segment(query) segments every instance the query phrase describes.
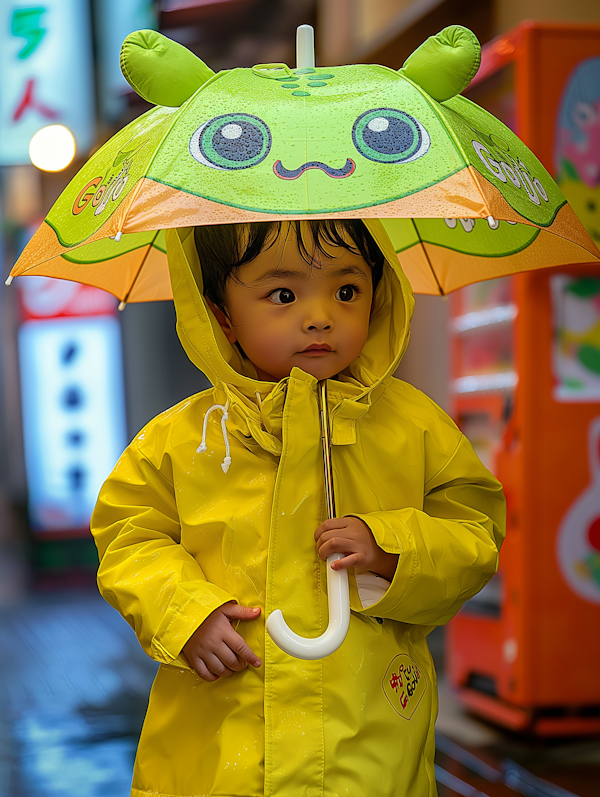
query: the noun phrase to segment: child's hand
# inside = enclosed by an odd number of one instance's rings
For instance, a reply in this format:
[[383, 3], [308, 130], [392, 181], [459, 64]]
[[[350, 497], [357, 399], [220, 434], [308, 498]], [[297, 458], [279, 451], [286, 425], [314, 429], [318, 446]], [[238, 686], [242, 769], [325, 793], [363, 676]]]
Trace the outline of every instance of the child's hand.
[[327, 520], [318, 527], [315, 533], [318, 554], [324, 562], [331, 554], [338, 553], [345, 555], [342, 559], [336, 561], [331, 564], [333, 570], [346, 569], [352, 567], [356, 567], [373, 572], [389, 581], [393, 579], [398, 560], [398, 555], [386, 553], [377, 545], [370, 529], [363, 521], [355, 517], [343, 517]]
[[211, 682], [244, 670], [250, 664], [257, 668], [261, 666], [261, 662], [242, 638], [232, 627], [231, 623], [240, 620], [246, 621], [257, 619], [260, 615], [260, 608], [246, 607], [230, 602], [219, 607], [211, 613], [193, 634], [183, 648], [183, 652], [188, 662], [202, 679]]

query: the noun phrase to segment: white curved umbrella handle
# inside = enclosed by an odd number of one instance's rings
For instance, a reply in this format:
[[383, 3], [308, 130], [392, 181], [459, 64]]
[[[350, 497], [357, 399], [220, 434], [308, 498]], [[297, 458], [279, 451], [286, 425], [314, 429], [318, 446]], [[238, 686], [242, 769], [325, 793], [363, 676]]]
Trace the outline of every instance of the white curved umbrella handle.
[[320, 659], [328, 656], [337, 650], [343, 642], [347, 634], [350, 621], [350, 611], [348, 573], [346, 569], [337, 571], [332, 570], [330, 566], [332, 562], [342, 558], [342, 554], [337, 553], [327, 558], [327, 578], [329, 621], [328, 628], [321, 636], [314, 638], [303, 638], [291, 630], [284, 619], [282, 612], [278, 609], [272, 612], [266, 622], [266, 627], [270, 636], [277, 646], [286, 653], [299, 659], [310, 660]]
[[[343, 558], [343, 554], [334, 553], [326, 560], [329, 621], [327, 629], [321, 636], [314, 638], [304, 638], [292, 631], [284, 620], [281, 610], [277, 609], [271, 613], [266, 622], [267, 631], [277, 646], [286, 653], [297, 658], [307, 660], [317, 660], [330, 655], [340, 647], [348, 632], [350, 620], [350, 609], [348, 575], [346, 569], [335, 571], [330, 568], [333, 561]], [[328, 518], [336, 517], [335, 507], [327, 394], [327, 379], [319, 381], [319, 398], [326, 501]]]

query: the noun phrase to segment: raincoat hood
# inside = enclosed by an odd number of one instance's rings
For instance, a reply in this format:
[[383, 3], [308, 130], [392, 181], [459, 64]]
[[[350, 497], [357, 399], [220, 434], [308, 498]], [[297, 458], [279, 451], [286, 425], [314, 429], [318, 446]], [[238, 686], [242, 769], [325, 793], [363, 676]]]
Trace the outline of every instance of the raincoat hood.
[[[230, 400], [235, 396], [239, 401], [255, 403], [257, 390], [262, 395], [280, 392], [281, 384], [257, 380], [255, 368], [249, 360], [242, 357], [238, 349], [227, 340], [216, 318], [208, 306], [194, 274], [202, 274], [194, 239], [194, 227], [167, 230], [166, 245], [177, 317], [177, 332], [188, 357], [208, 378], [212, 384], [225, 390]], [[362, 352], [346, 371], [337, 377], [337, 392], [355, 400], [363, 399], [395, 371], [408, 345], [410, 325], [414, 304], [412, 289], [400, 266], [393, 246], [380, 220], [368, 220], [364, 223], [385, 257], [383, 274], [376, 291], [368, 338]]]

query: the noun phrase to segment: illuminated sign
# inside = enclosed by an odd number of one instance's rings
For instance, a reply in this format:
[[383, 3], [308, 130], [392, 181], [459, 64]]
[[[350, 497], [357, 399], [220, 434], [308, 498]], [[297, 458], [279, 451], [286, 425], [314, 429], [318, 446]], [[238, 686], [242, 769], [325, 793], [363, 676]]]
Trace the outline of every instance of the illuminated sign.
[[[120, 329], [115, 315], [100, 315], [92, 317], [60, 317], [47, 320], [28, 320], [19, 329], [19, 351], [24, 438], [30, 521], [34, 531], [43, 532], [78, 530], [87, 527], [100, 487], [114, 466], [127, 442], [124, 409]], [[37, 297], [43, 312], [47, 310], [48, 295], [42, 299]]]
[[79, 155], [86, 155], [94, 141], [94, 100], [91, 29], [88, 3], [80, 0], [44, 0], [36, 3], [25, 0], [4, 0], [0, 4], [0, 165], [29, 164], [29, 142], [36, 132], [47, 125], [62, 124], [74, 134]]

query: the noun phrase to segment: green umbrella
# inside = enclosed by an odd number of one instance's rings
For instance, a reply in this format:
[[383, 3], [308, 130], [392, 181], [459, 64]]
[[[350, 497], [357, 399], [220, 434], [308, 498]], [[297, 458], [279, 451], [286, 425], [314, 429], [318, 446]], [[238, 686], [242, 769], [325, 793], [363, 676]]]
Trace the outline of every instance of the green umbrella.
[[188, 50], [150, 30], [129, 35], [121, 54], [124, 73], [139, 94], [158, 105], [117, 133], [93, 155], [64, 191], [10, 273], [61, 277], [103, 287], [125, 302], [171, 298], [164, 248], [154, 232], [171, 227], [270, 220], [325, 218], [381, 218], [385, 223], [416, 292], [445, 293], [466, 284], [533, 268], [599, 260], [600, 254], [548, 173], [521, 140], [494, 117], [459, 94], [479, 67], [479, 44], [471, 32], [454, 25], [424, 43], [398, 72], [375, 64], [320, 68], [267, 64], [215, 73]]

